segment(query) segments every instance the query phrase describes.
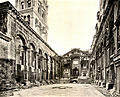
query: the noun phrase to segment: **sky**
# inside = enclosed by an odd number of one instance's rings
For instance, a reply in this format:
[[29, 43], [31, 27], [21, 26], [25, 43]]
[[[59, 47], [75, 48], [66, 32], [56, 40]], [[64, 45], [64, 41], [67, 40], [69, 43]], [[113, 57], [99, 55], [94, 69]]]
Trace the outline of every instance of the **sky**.
[[[48, 12], [48, 28], [49, 26], [48, 35], [48, 43], [52, 48], [54, 50], [60, 55], [62, 55], [66, 53], [72, 49], [75, 48], [79, 48], [82, 50], [86, 50], [90, 49], [92, 43], [93, 37], [95, 33], [95, 26], [97, 22], [97, 17], [96, 19], [97, 12], [99, 9], [99, 0], [48, 0], [48, 7], [49, 5]], [[9, 0], [10, 1], [14, 6], [14, 0]], [[6, 1], [4, 0], [0, 0], [1, 1]]]

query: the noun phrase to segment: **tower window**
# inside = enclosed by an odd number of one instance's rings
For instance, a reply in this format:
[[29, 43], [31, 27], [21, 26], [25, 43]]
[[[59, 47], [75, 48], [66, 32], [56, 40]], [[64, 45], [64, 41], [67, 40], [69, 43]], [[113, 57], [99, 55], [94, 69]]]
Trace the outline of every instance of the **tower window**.
[[26, 16], [24, 16], [24, 20], [26, 21]]
[[45, 19], [45, 12], [42, 13], [42, 18]]
[[21, 4], [21, 8], [24, 9], [24, 2], [22, 0]]
[[31, 7], [31, 0], [28, 0], [27, 3], [28, 3], [28, 7]]
[[36, 17], [35, 22], [36, 27], [38, 23], [38, 19]]
[[30, 24], [30, 15], [27, 16], [28, 20], [28, 24]]
[[41, 23], [39, 21], [39, 26], [41, 30]]
[[44, 18], [44, 11], [42, 14], [42, 18]]
[[40, 22], [39, 21], [39, 26], [40, 36], [42, 34], [41, 31], [42, 31], [42, 27]]
[[42, 4], [38, 3], [38, 12], [41, 16], [41, 5]]
[[38, 7], [38, 13], [40, 13], [40, 7]]

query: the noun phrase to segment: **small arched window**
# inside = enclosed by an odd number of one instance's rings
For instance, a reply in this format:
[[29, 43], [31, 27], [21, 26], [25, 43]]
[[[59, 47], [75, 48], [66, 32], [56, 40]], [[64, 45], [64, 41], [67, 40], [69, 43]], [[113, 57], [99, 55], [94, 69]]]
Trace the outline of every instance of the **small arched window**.
[[30, 15], [27, 16], [28, 20], [28, 24], [30, 24]]
[[40, 11], [40, 4], [38, 4], [38, 14]]
[[26, 16], [24, 16], [24, 20], [26, 21]]
[[45, 12], [42, 13], [42, 18], [45, 19]]
[[41, 30], [41, 23], [39, 21], [39, 26]]
[[36, 17], [35, 22], [36, 27], [38, 24], [38, 19]]
[[41, 10], [41, 5], [42, 4], [38, 3], [38, 12], [41, 16], [41, 12], [42, 8]]
[[42, 26], [40, 22], [39, 23], [39, 29], [41, 33], [42, 27]]
[[22, 0], [21, 4], [21, 8], [24, 9], [24, 2]]
[[27, 3], [28, 3], [28, 7], [31, 7], [31, 0], [28, 0]]

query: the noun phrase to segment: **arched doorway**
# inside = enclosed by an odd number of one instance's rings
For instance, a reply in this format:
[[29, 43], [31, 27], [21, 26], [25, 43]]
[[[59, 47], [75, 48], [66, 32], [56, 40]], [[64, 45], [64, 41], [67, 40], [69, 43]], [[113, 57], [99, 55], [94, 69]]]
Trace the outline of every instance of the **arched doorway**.
[[79, 76], [79, 70], [76, 66], [73, 70], [73, 76]]

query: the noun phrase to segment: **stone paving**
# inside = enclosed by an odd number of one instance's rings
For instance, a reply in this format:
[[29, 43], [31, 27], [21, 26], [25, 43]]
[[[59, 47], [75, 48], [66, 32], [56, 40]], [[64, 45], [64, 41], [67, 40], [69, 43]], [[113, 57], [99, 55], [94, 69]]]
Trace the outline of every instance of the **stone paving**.
[[22, 90], [14, 92], [14, 96], [7, 96], [10, 97], [107, 97], [105, 96], [101, 93], [95, 88], [91, 85], [89, 84], [55, 84], [53, 85], [47, 85], [38, 87], [34, 87], [29, 89]]
[[112, 96], [109, 91], [108, 92], [105, 88], [97, 86], [98, 85], [92, 84], [92, 86], [93, 86], [100, 92], [104, 95], [106, 96], [104, 97], [112, 97]]

